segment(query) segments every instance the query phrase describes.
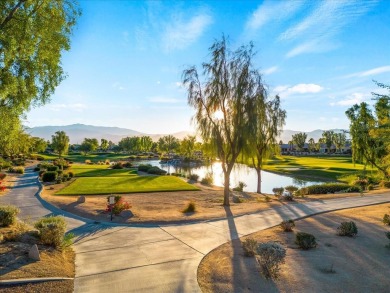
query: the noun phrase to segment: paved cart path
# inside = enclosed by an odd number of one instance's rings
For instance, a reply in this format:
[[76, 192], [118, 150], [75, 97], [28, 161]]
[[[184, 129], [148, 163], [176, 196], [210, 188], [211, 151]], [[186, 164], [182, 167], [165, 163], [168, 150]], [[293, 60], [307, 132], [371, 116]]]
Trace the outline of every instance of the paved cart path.
[[64, 215], [68, 223], [68, 227], [77, 237], [74, 247], [76, 254], [76, 267], [75, 292], [200, 292], [197, 280], [197, 269], [203, 257], [213, 249], [226, 242], [251, 233], [277, 225], [284, 219], [295, 219], [327, 211], [390, 202], [390, 192], [376, 195], [319, 201], [307, 203], [290, 203], [278, 208], [268, 209], [254, 214], [232, 217], [229, 208], [226, 208], [227, 219], [186, 224], [146, 226], [127, 226], [108, 223], [97, 224], [93, 221], [81, 218], [60, 210], [41, 200], [38, 194], [40, 188], [37, 176], [31, 169], [27, 169], [25, 174], [18, 179], [14, 187], [7, 195], [0, 197], [0, 204], [12, 204], [17, 206], [21, 209], [20, 218], [33, 221], [42, 216], [55, 215]]

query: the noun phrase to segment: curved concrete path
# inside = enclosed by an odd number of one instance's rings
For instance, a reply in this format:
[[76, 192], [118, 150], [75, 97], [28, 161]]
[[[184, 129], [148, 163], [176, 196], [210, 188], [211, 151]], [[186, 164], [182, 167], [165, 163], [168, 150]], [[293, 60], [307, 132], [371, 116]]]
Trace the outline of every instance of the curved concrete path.
[[372, 196], [347, 198], [313, 202], [305, 204], [295, 203], [253, 214], [236, 217], [232, 217], [229, 208], [225, 208], [227, 219], [188, 224], [166, 225], [151, 227], [138, 227], [108, 224], [96, 224], [92, 221], [79, 218], [51, 206], [42, 201], [36, 196], [39, 186], [36, 175], [31, 169], [27, 169], [26, 174], [17, 181], [15, 187], [6, 195], [0, 198], [0, 204], [13, 204], [19, 206], [21, 210], [20, 217], [31, 220], [52, 214], [61, 214], [66, 216], [70, 230], [77, 235], [74, 247], [76, 254], [76, 265], [75, 292], [200, 292], [197, 280], [197, 268], [202, 258], [213, 249], [226, 242], [254, 232], [274, 226], [280, 223], [282, 219], [296, 219], [323, 212], [353, 207], [390, 202], [390, 192]]

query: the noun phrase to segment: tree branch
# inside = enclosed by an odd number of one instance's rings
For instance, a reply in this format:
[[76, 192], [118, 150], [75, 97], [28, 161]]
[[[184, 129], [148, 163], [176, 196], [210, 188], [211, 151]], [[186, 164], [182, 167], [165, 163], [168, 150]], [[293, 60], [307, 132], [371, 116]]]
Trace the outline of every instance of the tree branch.
[[23, 4], [28, 0], [19, 0], [19, 1], [9, 13], [5, 19], [1, 22], [0, 26], [0, 30], [4, 29], [5, 25], [11, 20], [16, 12], [20, 7]]

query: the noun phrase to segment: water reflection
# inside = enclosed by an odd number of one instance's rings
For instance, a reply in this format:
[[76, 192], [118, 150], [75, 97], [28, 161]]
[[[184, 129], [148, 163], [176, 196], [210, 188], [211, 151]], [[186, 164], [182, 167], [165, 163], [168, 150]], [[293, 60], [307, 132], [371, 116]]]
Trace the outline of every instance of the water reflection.
[[[213, 173], [214, 185], [219, 186], [223, 186], [224, 179], [223, 177], [222, 164], [219, 162], [215, 162], [208, 166], [181, 167], [172, 165], [160, 164], [159, 160], [151, 160], [147, 161], [139, 161], [135, 163], [150, 164], [153, 166], [157, 166], [171, 173], [173, 172], [187, 174], [197, 174], [201, 180], [209, 172]], [[303, 186], [322, 183], [318, 181], [303, 180], [290, 177], [262, 171], [262, 192], [267, 193], [272, 193], [272, 189], [275, 187], [284, 187], [289, 185], [293, 185], [302, 187]], [[247, 186], [244, 191], [252, 192], [256, 192], [257, 186], [257, 173], [254, 169], [242, 164], [235, 164], [235, 165], [231, 173], [230, 180], [231, 188], [237, 186], [239, 181], [244, 182]]]

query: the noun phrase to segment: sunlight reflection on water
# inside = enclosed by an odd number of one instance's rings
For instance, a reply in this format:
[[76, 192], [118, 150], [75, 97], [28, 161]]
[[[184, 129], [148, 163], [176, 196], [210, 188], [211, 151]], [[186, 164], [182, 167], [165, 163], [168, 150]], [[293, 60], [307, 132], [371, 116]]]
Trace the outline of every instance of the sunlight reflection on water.
[[[171, 172], [188, 174], [190, 168], [192, 174], [198, 174], [200, 181], [209, 172], [213, 173], [214, 185], [219, 186], [223, 186], [223, 174], [221, 162], [215, 162], [209, 166], [186, 168], [164, 165], [160, 164], [159, 160], [151, 160], [149, 161], [140, 161], [135, 163], [148, 164], [159, 167], [162, 169]], [[272, 189], [275, 187], [284, 187], [290, 185], [301, 186], [299, 187], [316, 184], [323, 182], [317, 181], [301, 180], [290, 177], [263, 171], [262, 172], [262, 192], [267, 193], [272, 193]], [[243, 182], [248, 186], [243, 189], [249, 192], [256, 192], [257, 186], [257, 174], [255, 169], [242, 164], [235, 164], [230, 177], [230, 187], [236, 187], [239, 181]]]

